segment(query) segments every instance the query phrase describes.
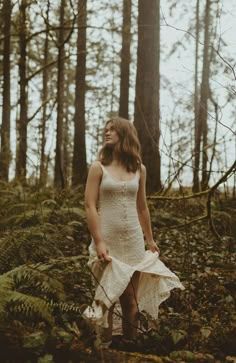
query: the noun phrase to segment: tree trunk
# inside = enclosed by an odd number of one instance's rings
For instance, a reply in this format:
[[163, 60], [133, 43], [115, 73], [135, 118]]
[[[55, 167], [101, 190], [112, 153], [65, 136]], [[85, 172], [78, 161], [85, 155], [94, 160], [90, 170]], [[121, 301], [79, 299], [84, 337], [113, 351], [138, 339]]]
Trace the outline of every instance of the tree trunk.
[[4, 24], [3, 33], [4, 37], [3, 54], [3, 97], [2, 114], [1, 137], [0, 165], [0, 179], [8, 182], [10, 159], [10, 113], [11, 109], [10, 90], [10, 37], [11, 19], [12, 5], [10, 0], [4, 0], [3, 5], [3, 14]]
[[130, 64], [130, 50], [131, 36], [130, 32], [131, 24], [131, 0], [123, 0], [123, 17], [122, 38], [121, 61], [120, 91], [119, 112], [119, 116], [129, 119], [129, 86]]
[[[211, 157], [208, 157], [209, 161], [209, 166], [207, 167], [208, 171], [207, 172], [205, 185], [208, 186], [209, 184], [210, 179], [212, 171], [213, 164], [215, 157], [216, 153], [217, 139], [218, 128], [219, 118], [219, 107], [217, 101], [214, 100], [210, 87], [209, 88], [209, 99], [213, 105], [214, 107], [215, 115], [215, 119], [214, 134], [212, 146], [212, 153]], [[215, 51], [213, 47], [211, 47], [211, 51], [209, 57], [209, 74], [210, 72], [210, 67], [211, 65], [214, 61], [215, 55]], [[218, 27], [218, 22], [215, 23], [215, 28], [214, 32], [211, 32], [211, 38], [212, 46], [215, 39], [216, 39]], [[220, 11], [219, 9], [220, 5], [218, 0], [217, 2], [218, 8], [218, 12]]]
[[63, 169], [64, 169], [63, 144], [63, 125], [64, 109], [63, 111], [64, 103], [64, 67], [65, 69], [64, 60], [65, 55], [64, 44], [64, 20], [65, 4], [65, 0], [61, 0], [60, 11], [60, 24], [58, 44], [58, 69], [57, 92], [57, 119], [56, 142], [55, 166], [54, 179], [54, 186], [57, 188], [64, 188], [65, 185]]
[[45, 156], [46, 134], [47, 109], [47, 103], [46, 103], [48, 96], [48, 67], [45, 66], [48, 64], [49, 52], [48, 46], [49, 40], [49, 16], [50, 2], [48, 1], [47, 3], [46, 20], [45, 24], [46, 28], [44, 50], [44, 60], [43, 81], [42, 98], [43, 110], [42, 114], [41, 135], [41, 139], [40, 162], [40, 185], [45, 186], [47, 173]]
[[78, 26], [77, 49], [76, 83], [75, 108], [74, 131], [74, 148], [73, 155], [72, 178], [72, 182], [73, 186], [79, 185], [84, 183], [86, 179], [87, 173], [86, 150], [85, 131], [85, 105], [86, 83], [86, 34], [87, 12], [87, 0], [78, 0]]
[[208, 180], [207, 167], [208, 157], [207, 153], [208, 133], [207, 116], [208, 110], [209, 88], [209, 80], [210, 66], [209, 51], [210, 35], [209, 37], [210, 31], [210, 6], [211, 0], [206, 0], [205, 19], [204, 45], [203, 62], [202, 80], [201, 89], [201, 94], [199, 116], [200, 122], [202, 125], [202, 138], [203, 142], [202, 147], [202, 172], [201, 189], [206, 190], [208, 186]]
[[[68, 185], [68, 183], [70, 171], [70, 164], [71, 166], [70, 159], [70, 149], [69, 151], [70, 146], [69, 127], [69, 106], [68, 102], [65, 106], [65, 110], [66, 110], [64, 118], [65, 118], [63, 125], [63, 147], [64, 163], [64, 167], [63, 171], [65, 186], [66, 188]], [[67, 91], [68, 95], [68, 100], [69, 98], [69, 83], [68, 85]]]
[[200, 188], [199, 183], [199, 174], [200, 154], [200, 150], [201, 140], [199, 120], [199, 102], [198, 79], [198, 75], [199, 41], [199, 34], [200, 30], [199, 17], [199, 6], [200, 0], [197, 0], [196, 7], [196, 31], [195, 54], [195, 65], [194, 88], [194, 120], [195, 124], [194, 135], [194, 158], [193, 181], [193, 190], [194, 192], [198, 192]]
[[137, 73], [136, 80], [135, 114], [134, 123], [137, 129], [142, 149], [142, 158], [147, 170], [147, 189], [148, 193], [155, 192], [161, 189], [160, 170], [160, 156], [159, 149], [160, 127], [160, 112], [159, 108], [160, 86], [160, 24], [160, 1], [151, 1], [148, 7], [146, 0], [139, 0], [138, 35]]
[[18, 124], [18, 143], [16, 155], [16, 178], [18, 178], [25, 182], [26, 174], [27, 152], [27, 123], [28, 101], [27, 88], [28, 84], [26, 74], [26, 47], [27, 43], [26, 36], [27, 29], [26, 28], [26, 16], [27, 0], [22, 0], [19, 8], [20, 14], [19, 36], [20, 40], [20, 45], [19, 43], [20, 51], [19, 69], [20, 81], [20, 112]]
[[[232, 194], [233, 198], [236, 198], [236, 173], [234, 173], [233, 188], [233, 193]], [[236, 137], [235, 140], [235, 146], [234, 144], [235, 148], [235, 156], [236, 154]]]

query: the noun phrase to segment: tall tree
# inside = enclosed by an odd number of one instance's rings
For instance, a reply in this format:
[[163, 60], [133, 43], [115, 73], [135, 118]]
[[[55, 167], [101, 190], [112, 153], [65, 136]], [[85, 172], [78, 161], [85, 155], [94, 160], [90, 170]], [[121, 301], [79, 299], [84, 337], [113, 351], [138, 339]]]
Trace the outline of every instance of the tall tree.
[[56, 141], [55, 163], [54, 178], [54, 186], [58, 188], [64, 188], [65, 184], [64, 176], [63, 169], [64, 171], [63, 142], [63, 129], [64, 107], [64, 83], [65, 53], [65, 41], [64, 36], [65, 38], [64, 24], [65, 4], [65, 0], [61, 0], [60, 7], [60, 23], [58, 39], [58, 60], [57, 64], [58, 68], [57, 93], [57, 118]]
[[42, 99], [43, 108], [42, 112], [41, 135], [40, 159], [40, 185], [44, 185], [46, 181], [47, 170], [46, 169], [45, 144], [46, 146], [46, 132], [47, 110], [48, 87], [48, 75], [49, 71], [47, 65], [48, 65], [49, 55], [49, 16], [50, 4], [50, 0], [47, 1], [46, 16], [45, 23], [46, 27], [45, 38], [44, 49], [44, 53], [43, 64], [44, 64], [42, 76], [43, 80], [42, 97], [41, 95]]
[[8, 181], [9, 170], [10, 160], [10, 113], [11, 109], [10, 88], [10, 39], [11, 19], [12, 5], [10, 0], [3, 0], [3, 8], [2, 10], [4, 23], [3, 32], [4, 37], [3, 54], [3, 97], [2, 114], [1, 137], [0, 163], [0, 178], [3, 180]]
[[208, 113], [208, 102], [210, 94], [209, 89], [210, 65], [209, 49], [210, 37], [210, 10], [211, 0], [206, 0], [205, 12], [204, 23], [204, 40], [203, 59], [202, 78], [201, 83], [200, 98], [200, 102], [197, 121], [195, 141], [195, 149], [194, 180], [193, 191], [199, 191], [198, 173], [200, 165], [200, 156], [202, 153], [202, 172], [201, 189], [204, 190], [207, 188], [208, 181], [207, 168], [207, 163], [208, 159], [207, 154], [208, 127], [207, 123]]
[[65, 109], [63, 127], [63, 149], [64, 167], [63, 171], [65, 186], [66, 188], [68, 185], [68, 181], [70, 176], [71, 170], [71, 157], [70, 159], [71, 151], [70, 134], [69, 130], [70, 120], [70, 105], [69, 101], [70, 97], [70, 91], [68, 81], [68, 79], [65, 79], [65, 93], [67, 102], [65, 102]]
[[85, 133], [85, 105], [86, 83], [86, 34], [87, 12], [87, 0], [78, 0], [78, 22], [77, 45], [77, 55], [76, 78], [75, 106], [74, 127], [74, 148], [73, 155], [72, 178], [72, 182], [73, 186], [84, 183], [87, 175], [86, 148]]
[[201, 189], [204, 190], [207, 188], [208, 184], [207, 163], [208, 161], [207, 149], [208, 139], [208, 127], [207, 123], [208, 119], [208, 102], [210, 94], [209, 82], [210, 74], [210, 58], [209, 54], [210, 34], [210, 10], [211, 0], [206, 0], [205, 19], [204, 43], [203, 66], [202, 76], [201, 93], [200, 105], [201, 110], [200, 112], [199, 119], [201, 116], [202, 132], [202, 172]]
[[27, 151], [27, 125], [28, 103], [28, 94], [27, 90], [28, 84], [26, 72], [26, 53], [27, 41], [26, 37], [27, 31], [26, 18], [27, 0], [21, 0], [19, 11], [19, 44], [20, 50], [19, 69], [20, 81], [19, 79], [20, 89], [20, 111], [18, 123], [18, 142], [16, 154], [16, 178], [19, 178], [23, 181], [25, 181], [26, 175]]
[[199, 173], [200, 151], [200, 143], [199, 124], [199, 120], [198, 116], [199, 112], [199, 101], [198, 78], [198, 74], [199, 52], [199, 41], [200, 29], [199, 10], [200, 0], [196, 0], [196, 27], [195, 34], [196, 38], [195, 43], [195, 63], [194, 86], [194, 126], [195, 124], [194, 131], [194, 156], [193, 187], [193, 191], [195, 192], [199, 191]]
[[120, 89], [119, 113], [120, 117], [129, 118], [129, 87], [130, 65], [130, 50], [131, 36], [130, 32], [131, 24], [131, 0], [123, 0], [123, 15], [122, 38], [121, 61]]
[[135, 112], [134, 123], [137, 129], [142, 148], [142, 157], [147, 169], [147, 189], [148, 193], [160, 190], [161, 186], [161, 173], [159, 148], [160, 128], [160, 112], [159, 108], [160, 98], [160, 0], [151, 1], [148, 7], [145, 0], [139, 0], [139, 4], [138, 9], [139, 13], [138, 18], [138, 42], [137, 65], [136, 87], [135, 106]]

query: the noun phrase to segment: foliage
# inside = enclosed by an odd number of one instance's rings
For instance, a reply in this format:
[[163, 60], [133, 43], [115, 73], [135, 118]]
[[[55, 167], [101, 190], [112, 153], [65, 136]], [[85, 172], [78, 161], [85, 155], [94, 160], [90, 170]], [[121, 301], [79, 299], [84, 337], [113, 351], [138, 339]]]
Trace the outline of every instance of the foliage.
[[[41, 362], [66, 361], [91, 361], [91, 354], [96, 362], [102, 361], [105, 356], [108, 362], [114, 351], [101, 352], [98, 348], [94, 351], [95, 330], [81, 316], [83, 309], [92, 301], [93, 289], [90, 272], [87, 266], [87, 249], [90, 237], [85, 224], [81, 190], [68, 190], [58, 194], [53, 189], [45, 189], [40, 192], [30, 187], [24, 189], [8, 186], [8, 190], [0, 199], [0, 208], [5, 224], [1, 223], [0, 242], [0, 351], [6, 354], [1, 360], [18, 357], [18, 362], [37, 359]], [[159, 239], [162, 260], [175, 272], [179, 275], [186, 288], [185, 292], [173, 291], [170, 298], [161, 305], [159, 321], [151, 321], [144, 311], [139, 313], [140, 331], [138, 342], [138, 351], [143, 354], [117, 352], [120, 360], [160, 362], [214, 362], [217, 358], [224, 363], [226, 357], [235, 355], [234, 339], [236, 326], [235, 307], [236, 288], [234, 276], [235, 252], [234, 232], [230, 226], [234, 223], [234, 200], [224, 199], [214, 205], [214, 212], [218, 221], [217, 227], [222, 236], [222, 244], [213, 237], [206, 222], [202, 221], [188, 226], [171, 229], [172, 225], [182, 224], [186, 218], [193, 218], [204, 213], [204, 200], [161, 202], [150, 202], [150, 209], [155, 237]], [[225, 214], [230, 215], [231, 220], [225, 218]]]

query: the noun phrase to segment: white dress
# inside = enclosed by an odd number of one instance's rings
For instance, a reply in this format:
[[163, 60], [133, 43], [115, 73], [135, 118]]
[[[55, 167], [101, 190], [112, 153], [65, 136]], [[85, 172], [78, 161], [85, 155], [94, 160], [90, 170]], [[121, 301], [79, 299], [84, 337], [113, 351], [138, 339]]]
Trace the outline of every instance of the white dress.
[[[137, 294], [137, 300], [139, 311], [145, 311], [155, 319], [158, 317], [158, 313], [159, 305], [170, 296], [170, 289], [177, 288], [185, 289], [178, 277], [165, 266], [160, 260], [157, 252], [145, 251], [145, 247], [143, 233], [139, 222], [136, 205], [137, 193], [139, 186], [139, 178], [140, 174], [138, 170], [133, 179], [128, 181], [122, 181], [115, 179], [100, 162], [103, 174], [100, 186], [98, 208], [102, 237], [109, 251], [109, 255], [113, 261], [105, 263], [99, 260], [96, 253], [94, 240], [89, 247], [89, 253], [90, 255], [88, 264], [91, 270], [95, 280], [95, 293], [93, 305], [84, 311], [84, 316], [93, 319], [99, 324], [106, 326], [107, 314], [107, 310], [117, 301], [126, 288], [132, 276], [135, 271], [140, 271], [140, 275]], [[104, 307], [106, 307], [106, 312], [104, 315]]]

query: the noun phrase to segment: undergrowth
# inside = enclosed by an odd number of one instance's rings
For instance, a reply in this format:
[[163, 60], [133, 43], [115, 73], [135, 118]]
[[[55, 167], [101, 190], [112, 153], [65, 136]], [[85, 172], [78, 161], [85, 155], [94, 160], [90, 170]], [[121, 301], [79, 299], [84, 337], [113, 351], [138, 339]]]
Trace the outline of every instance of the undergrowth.
[[[17, 358], [19, 362], [41, 360], [48, 356], [49, 361], [70, 360], [74, 361], [90, 359], [90, 354], [94, 354], [96, 343], [94, 327], [88, 324], [82, 317], [83, 310], [93, 299], [93, 285], [87, 263], [90, 238], [86, 225], [83, 202], [83, 189], [67, 190], [62, 193], [57, 193], [52, 189], [38, 190], [34, 187], [23, 188], [19, 185], [2, 184], [0, 194], [0, 341], [1, 361]], [[178, 352], [187, 352], [193, 361], [204, 361], [203, 353], [208, 357], [206, 361], [224, 360], [226, 356], [235, 354], [234, 338], [236, 331], [235, 301], [236, 295], [235, 274], [235, 237], [233, 228], [235, 213], [235, 201], [223, 200], [221, 204], [213, 206], [218, 230], [222, 237], [222, 242], [216, 241], [212, 235], [206, 222], [202, 221], [184, 227], [171, 229], [172, 225], [181, 224], [185, 220], [204, 213], [204, 200], [196, 201], [190, 200], [187, 205], [181, 201], [150, 203], [150, 208], [154, 233], [159, 242], [161, 250], [161, 258], [168, 267], [178, 274], [187, 289], [183, 292], [173, 291], [170, 298], [161, 305], [159, 321], [151, 321], [145, 312], [139, 312], [140, 332], [138, 342], [139, 352], [158, 355], [169, 357], [169, 362], [178, 361]], [[181, 361], [189, 361], [188, 355], [184, 357], [180, 355]]]

